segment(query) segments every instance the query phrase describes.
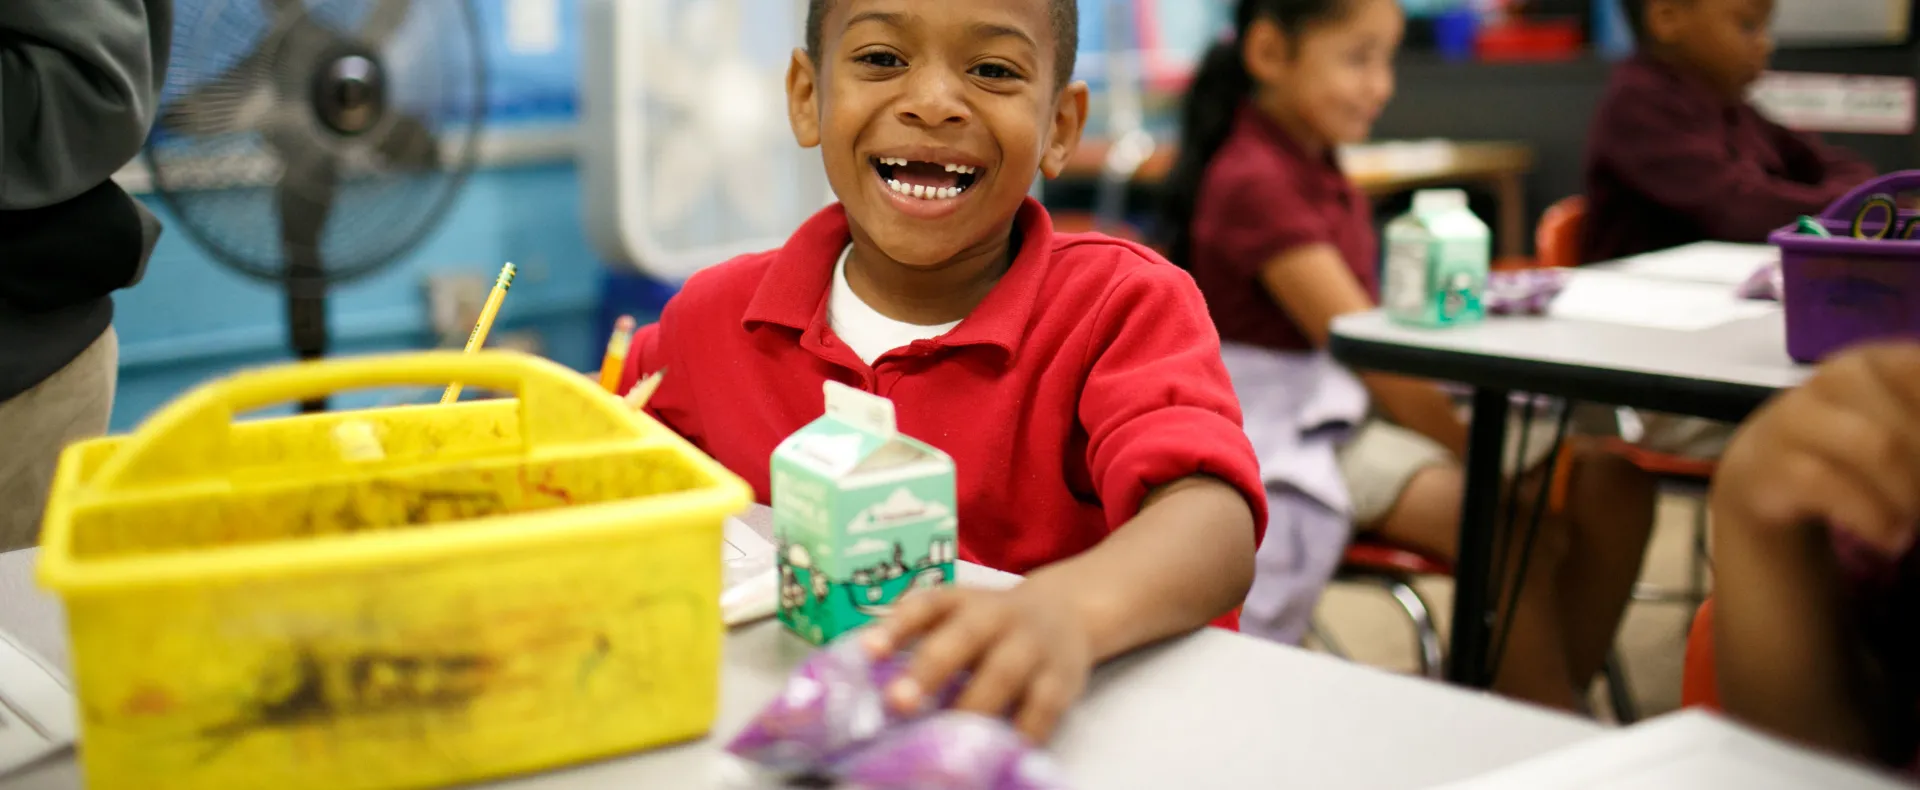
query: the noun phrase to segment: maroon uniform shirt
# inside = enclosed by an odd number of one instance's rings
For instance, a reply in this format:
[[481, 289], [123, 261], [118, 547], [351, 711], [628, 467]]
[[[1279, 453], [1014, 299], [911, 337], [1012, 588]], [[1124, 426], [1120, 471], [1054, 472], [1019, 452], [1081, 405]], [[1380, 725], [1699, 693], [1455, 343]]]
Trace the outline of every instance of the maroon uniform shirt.
[[1763, 243], [1772, 231], [1793, 222], [1798, 216], [1819, 214], [1844, 193], [1877, 175], [1872, 167], [1842, 151], [1768, 121], [1747, 103], [1729, 103], [1701, 82], [1649, 57], [1637, 56], [1617, 66], [1591, 128], [1585, 167], [1585, 189], [1590, 208], [1581, 249], [1583, 262], [1607, 260], [1700, 241]]
[[1266, 523], [1265, 491], [1205, 306], [1188, 275], [1144, 247], [1098, 235], [1055, 234], [1045, 208], [1030, 199], [1018, 213], [1019, 254], [987, 298], [949, 334], [884, 354], [870, 367], [832, 333], [827, 316], [829, 287], [837, 259], [851, 239], [844, 208], [833, 205], [804, 224], [781, 249], [741, 257], [695, 275], [667, 305], [660, 321], [637, 334], [620, 389], [624, 393], [642, 375], [670, 367], [648, 408], [653, 415], [750, 483], [761, 503], [770, 502], [769, 465], [776, 444], [824, 412], [823, 381], [830, 379], [893, 399], [901, 431], [950, 453], [956, 464], [961, 559], [1019, 575], [1084, 552], [1136, 515], [1150, 490], [1193, 475], [1213, 475], [1242, 491], [1260, 532]]
[[1279, 126], [1250, 105], [1243, 105], [1229, 137], [1206, 170], [1195, 208], [1188, 261], [1223, 340], [1286, 351], [1307, 350], [1313, 346], [1260, 280], [1264, 267], [1284, 252], [1325, 243], [1336, 248], [1366, 290], [1377, 299], [1378, 245], [1369, 201], [1341, 171], [1332, 153], [1312, 157]]

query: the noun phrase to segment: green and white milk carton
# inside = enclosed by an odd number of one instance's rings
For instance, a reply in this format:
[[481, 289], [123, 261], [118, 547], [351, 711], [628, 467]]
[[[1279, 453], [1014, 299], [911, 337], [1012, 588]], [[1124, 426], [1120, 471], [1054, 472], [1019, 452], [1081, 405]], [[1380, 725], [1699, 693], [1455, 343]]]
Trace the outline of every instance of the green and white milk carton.
[[957, 544], [955, 471], [952, 459], [941, 451], [897, 432], [894, 407], [890, 400], [830, 381], [825, 384], [825, 414], [788, 437], [775, 450], [771, 463], [771, 493], [778, 555], [779, 619], [792, 631], [818, 646], [885, 615], [902, 596], [914, 588], [951, 584], [954, 579]]
[[1490, 267], [1491, 237], [1489, 227], [1469, 210], [1466, 193], [1458, 190], [1428, 190], [1415, 193], [1412, 211], [1390, 222], [1386, 228], [1383, 303], [1387, 316], [1401, 323], [1434, 327], [1474, 322], [1485, 318], [1484, 296]]

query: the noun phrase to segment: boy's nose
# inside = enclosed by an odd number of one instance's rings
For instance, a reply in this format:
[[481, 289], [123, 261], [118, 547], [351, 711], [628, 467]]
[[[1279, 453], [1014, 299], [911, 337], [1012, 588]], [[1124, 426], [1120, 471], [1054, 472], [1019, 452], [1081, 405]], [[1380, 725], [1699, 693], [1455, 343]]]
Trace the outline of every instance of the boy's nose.
[[902, 121], [915, 125], [934, 126], [964, 122], [969, 118], [970, 110], [963, 97], [964, 87], [960, 80], [938, 69], [922, 69], [919, 74], [909, 78], [906, 96], [900, 104], [898, 111]]

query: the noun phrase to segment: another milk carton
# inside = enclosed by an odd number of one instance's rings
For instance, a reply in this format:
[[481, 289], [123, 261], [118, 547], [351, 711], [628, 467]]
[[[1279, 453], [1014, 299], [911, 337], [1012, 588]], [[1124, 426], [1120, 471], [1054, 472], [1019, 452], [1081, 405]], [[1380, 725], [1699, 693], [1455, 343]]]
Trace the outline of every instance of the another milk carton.
[[1483, 299], [1490, 266], [1491, 240], [1490, 228], [1470, 211], [1463, 190], [1426, 190], [1415, 194], [1412, 211], [1387, 225], [1383, 300], [1385, 312], [1395, 321], [1422, 326], [1438, 327], [1478, 321], [1485, 317]]
[[893, 404], [889, 400], [829, 381], [825, 386], [826, 414], [785, 439], [774, 451], [771, 468], [771, 490], [778, 554], [779, 618], [791, 630], [814, 644], [824, 644], [885, 614], [908, 590], [952, 583], [957, 552], [955, 469], [949, 455], [897, 432]]

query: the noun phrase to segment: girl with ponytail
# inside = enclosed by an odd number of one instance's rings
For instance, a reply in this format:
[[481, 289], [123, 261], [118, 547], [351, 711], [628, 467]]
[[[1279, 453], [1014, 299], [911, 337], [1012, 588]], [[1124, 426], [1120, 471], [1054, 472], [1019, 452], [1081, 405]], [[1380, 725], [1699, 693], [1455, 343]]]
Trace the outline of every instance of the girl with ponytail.
[[[1363, 141], [1394, 90], [1393, 61], [1405, 24], [1398, 0], [1239, 0], [1233, 32], [1208, 52], [1185, 99], [1181, 152], [1164, 188], [1158, 240], [1171, 259], [1193, 273], [1223, 340], [1223, 351], [1269, 486], [1270, 519], [1241, 628], [1282, 641], [1298, 641], [1353, 529], [1445, 559], [1455, 555], [1467, 432], [1449, 397], [1432, 383], [1372, 374], [1355, 377], [1323, 353], [1334, 317], [1375, 307], [1379, 248], [1368, 198], [1340, 172], [1338, 147]], [[1603, 664], [1635, 579], [1653, 519], [1654, 480], [1617, 457], [1596, 452], [1576, 454], [1565, 511], [1543, 520], [1494, 689], [1539, 704], [1574, 710]], [[1549, 447], [1518, 465], [1528, 474], [1540, 467]]]

